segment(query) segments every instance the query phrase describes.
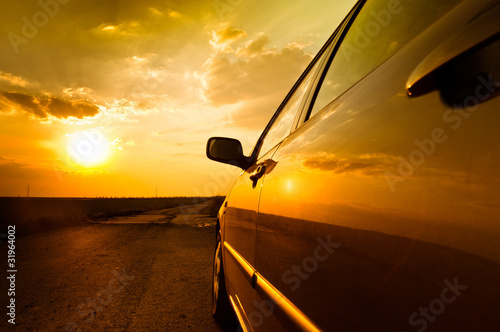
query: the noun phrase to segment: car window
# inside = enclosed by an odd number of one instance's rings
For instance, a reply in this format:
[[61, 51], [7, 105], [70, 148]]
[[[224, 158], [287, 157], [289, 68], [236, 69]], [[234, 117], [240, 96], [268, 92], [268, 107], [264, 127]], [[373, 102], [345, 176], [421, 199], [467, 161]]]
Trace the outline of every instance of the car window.
[[322, 82], [310, 114], [309, 118], [343, 93], [400, 49], [413, 38], [459, 3], [462, 0], [416, 1], [406, 1], [391, 0], [387, 1], [367, 1], [359, 12], [340, 45]]
[[318, 59], [313, 67], [309, 71], [295, 91], [288, 100], [285, 106], [283, 106], [279, 114], [275, 119], [272, 125], [269, 129], [265, 137], [259, 153], [259, 158], [270, 150], [285, 138], [289, 134], [296, 115], [299, 110], [303, 100], [312, 83], [318, 68], [322, 63], [324, 55]]

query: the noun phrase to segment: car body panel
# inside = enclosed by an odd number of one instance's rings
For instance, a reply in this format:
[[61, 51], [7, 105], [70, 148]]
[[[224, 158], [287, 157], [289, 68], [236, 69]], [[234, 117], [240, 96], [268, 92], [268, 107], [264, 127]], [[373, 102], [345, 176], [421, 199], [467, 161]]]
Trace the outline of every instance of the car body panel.
[[[406, 96], [404, 80], [418, 64], [420, 52], [423, 56], [428, 51], [416, 43], [392, 58], [307, 122], [283, 142], [273, 159], [277, 164], [273, 172], [266, 176], [259, 208], [257, 239], [257, 270], [319, 326], [326, 329], [386, 331], [390, 329], [423, 327], [431, 324], [430, 320], [412, 315], [435, 298], [439, 298], [449, 282], [464, 285], [464, 299], [446, 307], [446, 316], [432, 323], [436, 330], [491, 328], [496, 320], [495, 312], [500, 312], [500, 306], [496, 300], [500, 294], [500, 288], [494, 281], [500, 271], [500, 249], [497, 242], [500, 237], [500, 195], [495, 174], [500, 168], [499, 134], [497, 128], [500, 118], [498, 98], [468, 109], [454, 109], [442, 102], [438, 91], [416, 98]], [[314, 257], [316, 248], [325, 242], [330, 244], [332, 253], [324, 263]], [[475, 319], [470, 320], [456, 319], [467, 312]]]
[[[252, 182], [250, 178], [260, 164], [269, 164], [270, 157], [275, 153], [277, 147], [275, 147], [261, 158], [259, 161], [241, 173], [233, 187], [229, 198], [225, 201], [222, 213], [224, 217], [221, 226], [223, 233], [223, 253], [225, 270], [225, 274], [233, 277], [225, 279], [228, 290], [228, 294], [239, 294], [238, 298], [235, 303], [241, 304], [240, 312], [241, 316], [247, 318], [247, 311], [253, 311], [255, 306], [254, 302], [257, 296], [252, 284], [252, 278], [255, 271], [255, 254], [256, 226], [261, 187], [264, 177]], [[271, 164], [268, 168], [268, 170], [272, 170]]]
[[[496, 175], [500, 168], [500, 132], [497, 128], [500, 121], [500, 67], [497, 60], [500, 53], [500, 41], [492, 39], [443, 68], [444, 81], [419, 96], [409, 96], [406, 89], [409, 78], [441, 42], [493, 8], [492, 1], [464, 1], [344, 93], [309, 119], [304, 114], [297, 128], [273, 150], [243, 174], [247, 177], [263, 159], [270, 166], [260, 183], [262, 187], [256, 206], [254, 191], [235, 189], [239, 198], [233, 200], [234, 188], [228, 200], [234, 225], [229, 227], [231, 241], [252, 241], [237, 246], [255, 274], [246, 273], [245, 280], [253, 290], [250, 301], [243, 302], [244, 294], [229, 286], [230, 296], [238, 295], [245, 312], [247, 329], [267, 331], [276, 330], [404, 331], [495, 331], [500, 310], [498, 277], [500, 273], [500, 181]], [[453, 81], [467, 81], [471, 90], [455, 92]], [[233, 285], [242, 276], [241, 272], [228, 271], [228, 285]], [[465, 106], [449, 103], [458, 96], [464, 97]], [[246, 219], [242, 215], [251, 215], [251, 227], [243, 227]], [[293, 310], [286, 309], [280, 301], [291, 304]], [[250, 191], [249, 198], [240, 193]]]
[[[251, 266], [255, 266], [255, 250], [256, 228], [257, 212], [260, 193], [260, 188], [253, 189], [247, 172], [242, 172], [232, 189], [231, 194], [224, 211], [224, 222], [220, 225], [223, 232], [223, 255], [225, 271], [226, 276], [231, 276], [231, 278], [226, 278], [226, 286], [229, 294], [238, 294], [243, 308], [250, 306], [255, 298], [255, 292], [251, 285], [251, 275], [249, 276], [244, 262]], [[230, 254], [227, 249], [228, 247], [233, 249], [234, 254]], [[239, 260], [240, 257], [244, 257], [244, 261]], [[242, 314], [244, 317], [244, 310]]]

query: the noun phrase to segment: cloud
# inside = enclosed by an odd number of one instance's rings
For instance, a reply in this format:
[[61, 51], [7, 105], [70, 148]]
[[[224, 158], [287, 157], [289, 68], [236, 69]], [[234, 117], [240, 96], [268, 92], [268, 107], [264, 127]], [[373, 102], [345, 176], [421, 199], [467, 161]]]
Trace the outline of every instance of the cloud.
[[261, 129], [270, 118], [302, 72], [314, 57], [304, 50], [304, 46], [296, 43], [291, 43], [280, 49], [276, 47], [269, 48], [270, 38], [265, 34], [258, 34], [256, 38], [245, 43], [235, 53], [219, 52], [217, 47], [212, 55], [204, 65], [205, 73], [203, 77], [204, 89], [204, 96], [212, 106], [218, 107], [232, 104], [236, 106], [234, 111], [229, 114], [229, 121], [234, 125], [255, 129]]
[[58, 118], [67, 118], [71, 116], [81, 119], [85, 117], [97, 115], [99, 113], [99, 109], [97, 106], [84, 101], [70, 101], [64, 100], [57, 98], [51, 97], [53, 98], [49, 98], [49, 103], [47, 107], [47, 112], [54, 116]]
[[41, 119], [45, 119], [50, 115], [62, 119], [70, 117], [74, 117], [80, 119], [97, 115], [100, 112], [98, 106], [84, 100], [67, 100], [51, 96], [42, 96], [38, 97], [21, 92], [2, 92], [0, 95], [0, 107], [5, 111], [13, 109], [23, 111]]
[[[9, 106], [16, 108], [20, 108], [21, 110], [31, 114], [39, 118], [46, 118], [47, 116], [46, 112], [43, 110], [38, 101], [35, 97], [23, 93], [13, 92], [5, 92], [1, 94], [1, 95], [11, 102]], [[7, 110], [7, 105], [4, 104]]]
[[94, 34], [107, 35], [134, 36], [140, 34], [141, 29], [143, 29], [137, 21], [129, 21], [116, 24], [110, 24], [104, 23], [93, 29]]
[[30, 85], [30, 83], [22, 78], [23, 77], [16, 76], [10, 73], [5, 73], [7, 72], [0, 71], [0, 82], [3, 82], [7, 83], [12, 86], [26, 87], [26, 86]]
[[158, 9], [154, 7], [151, 7], [148, 9], [149, 11], [152, 15], [152, 16], [161, 18], [162, 16], [163, 18], [163, 13]]
[[89, 96], [94, 94], [93, 90], [87, 87], [81, 87], [79, 88], [67, 88], [63, 90], [63, 93], [68, 96], [74, 99], [75, 98], [84, 99], [89, 97]]
[[229, 46], [247, 36], [247, 34], [242, 30], [237, 29], [233, 27], [228, 26], [228, 27], [221, 29], [212, 31], [212, 38], [210, 42], [214, 49], [220, 50], [226, 52], [232, 52], [232, 48]]
[[314, 170], [337, 173], [338, 174], [355, 172], [359, 174], [372, 175], [382, 174], [385, 169], [384, 164], [388, 162], [388, 160], [392, 160], [392, 158], [383, 158], [383, 155], [371, 154], [373, 155], [364, 155], [352, 158], [350, 160], [337, 158], [334, 154], [320, 153], [318, 155], [307, 158], [300, 158], [304, 167]]
[[151, 7], [147, 9], [149, 10], [149, 11], [152, 16], [158, 18], [162, 18], [166, 15], [165, 14], [171, 18], [177, 19], [182, 18], [183, 18], [183, 15], [178, 11], [169, 9], [165, 12], [163, 12], [159, 9], [154, 7]]
[[169, 16], [173, 18], [181, 18], [182, 16], [182, 14], [177, 11], [173, 10], [170, 10], [169, 12]]
[[328, 171], [332, 171], [336, 173], [345, 173], [353, 171], [360, 169], [370, 168], [372, 165], [366, 163], [356, 162], [351, 162], [344, 160], [324, 159], [318, 158], [313, 159], [308, 159], [303, 162], [303, 165], [308, 168]]
[[257, 38], [246, 43], [245, 47], [237, 50], [237, 54], [239, 55], [248, 56], [252, 56], [260, 54], [264, 52], [266, 47], [269, 43], [270, 42], [270, 38], [268, 34], [260, 33]]

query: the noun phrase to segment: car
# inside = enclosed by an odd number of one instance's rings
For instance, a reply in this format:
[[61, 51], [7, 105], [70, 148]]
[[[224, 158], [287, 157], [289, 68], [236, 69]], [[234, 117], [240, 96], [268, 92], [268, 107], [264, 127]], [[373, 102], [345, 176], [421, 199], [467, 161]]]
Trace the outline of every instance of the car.
[[242, 169], [218, 214], [213, 280], [213, 317], [222, 326], [240, 326], [243, 331], [497, 331], [500, 299], [500, 133], [500, 1], [477, 0], [370, 0], [358, 1], [300, 77], [277, 110], [250, 153], [244, 154], [241, 143], [237, 139], [213, 137], [208, 140], [206, 154], [212, 160], [236, 166]]

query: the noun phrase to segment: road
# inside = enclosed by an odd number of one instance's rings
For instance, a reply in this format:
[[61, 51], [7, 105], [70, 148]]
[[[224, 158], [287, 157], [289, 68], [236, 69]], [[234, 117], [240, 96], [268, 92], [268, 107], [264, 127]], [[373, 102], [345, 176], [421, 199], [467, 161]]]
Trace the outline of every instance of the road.
[[[43, 331], [221, 331], [211, 318], [211, 280], [214, 239], [214, 219], [205, 214], [206, 205], [193, 205], [186, 209], [173, 209], [153, 211], [138, 216], [117, 218], [83, 226], [63, 228], [19, 238], [16, 242], [16, 326], [8, 324], [5, 315], [0, 324], [0, 330]], [[1, 278], [2, 293], [9, 288], [5, 278]], [[6, 243], [2, 242], [2, 260], [6, 261]], [[2, 300], [2, 308], [6, 307], [6, 300]]]

